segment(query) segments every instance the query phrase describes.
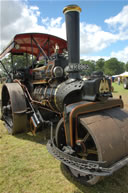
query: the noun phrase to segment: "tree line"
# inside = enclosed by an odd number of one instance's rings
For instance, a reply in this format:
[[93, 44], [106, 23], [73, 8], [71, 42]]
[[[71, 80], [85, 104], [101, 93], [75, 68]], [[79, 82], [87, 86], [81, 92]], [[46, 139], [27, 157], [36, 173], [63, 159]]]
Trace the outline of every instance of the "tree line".
[[87, 70], [82, 72], [82, 75], [90, 76], [93, 71], [102, 71], [104, 74], [109, 76], [116, 75], [123, 73], [124, 71], [128, 71], [128, 62], [126, 63], [120, 61], [116, 58], [111, 58], [105, 61], [103, 58], [100, 58], [100, 59], [96, 61], [92, 60], [83, 60], [82, 58], [81, 62], [82, 64], [86, 64], [88, 65], [88, 69]]
[[[126, 63], [120, 61], [116, 58], [111, 58], [105, 61], [103, 58], [100, 58], [100, 59], [96, 61], [92, 60], [87, 60], [81, 59], [80, 62], [82, 64], [86, 64], [88, 65], [88, 69], [81, 72], [81, 75], [88, 76], [90, 76], [91, 75], [93, 71], [101, 71], [106, 75], [110, 76], [120, 74], [124, 72], [124, 71], [128, 71], [128, 62]], [[25, 55], [21, 56], [14, 55], [13, 60], [14, 67], [15, 69], [20, 68], [31, 65], [31, 58], [30, 54], [26, 59], [26, 55], [24, 54]], [[4, 58], [2, 61], [6, 68], [10, 73], [11, 69], [11, 54], [9, 54], [8, 57]], [[4, 75], [5, 75], [5, 73], [2, 67], [3, 66], [0, 66], [1, 72], [1, 76]]]

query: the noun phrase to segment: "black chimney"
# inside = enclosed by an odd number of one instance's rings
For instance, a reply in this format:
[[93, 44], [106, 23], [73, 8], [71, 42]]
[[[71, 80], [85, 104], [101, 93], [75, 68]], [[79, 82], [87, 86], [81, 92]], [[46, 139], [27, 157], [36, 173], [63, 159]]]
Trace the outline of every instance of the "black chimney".
[[69, 66], [69, 77], [74, 79], [78, 79], [80, 78], [79, 69], [78, 64], [79, 66], [80, 60], [80, 36], [79, 17], [79, 13], [81, 12], [81, 8], [79, 6], [75, 5], [69, 5], [63, 9], [63, 13], [65, 14], [66, 24], [66, 30], [68, 46], [68, 50]]

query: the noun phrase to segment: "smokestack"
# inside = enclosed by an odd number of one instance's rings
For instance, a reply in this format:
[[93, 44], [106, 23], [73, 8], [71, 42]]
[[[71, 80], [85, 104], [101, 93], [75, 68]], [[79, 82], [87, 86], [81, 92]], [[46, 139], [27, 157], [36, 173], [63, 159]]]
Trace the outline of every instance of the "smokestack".
[[63, 9], [63, 13], [65, 14], [66, 26], [66, 30], [68, 46], [68, 51], [69, 69], [69, 77], [75, 79], [79, 79], [80, 77], [78, 65], [80, 62], [80, 35], [79, 18], [79, 13], [81, 12], [81, 8], [79, 6], [75, 5], [69, 5]]

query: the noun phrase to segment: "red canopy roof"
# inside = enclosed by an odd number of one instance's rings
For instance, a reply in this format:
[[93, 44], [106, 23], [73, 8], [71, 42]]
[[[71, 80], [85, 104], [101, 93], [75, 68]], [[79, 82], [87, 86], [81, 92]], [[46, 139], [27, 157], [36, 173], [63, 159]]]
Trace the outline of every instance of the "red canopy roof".
[[[56, 43], [59, 47], [59, 53], [62, 53], [63, 51], [63, 49], [67, 49], [67, 41], [58, 37], [52, 35], [40, 33], [26, 33], [24, 34], [19, 34], [15, 35], [15, 36], [11, 42], [3, 51], [0, 55], [0, 59], [4, 57], [7, 53], [18, 54], [23, 53], [27, 53], [35, 55], [36, 57], [41, 56], [43, 56], [42, 52], [41, 51], [40, 47], [43, 48], [44, 52], [47, 56], [49, 56], [54, 53], [54, 50]], [[39, 54], [40, 52], [40, 55]]]

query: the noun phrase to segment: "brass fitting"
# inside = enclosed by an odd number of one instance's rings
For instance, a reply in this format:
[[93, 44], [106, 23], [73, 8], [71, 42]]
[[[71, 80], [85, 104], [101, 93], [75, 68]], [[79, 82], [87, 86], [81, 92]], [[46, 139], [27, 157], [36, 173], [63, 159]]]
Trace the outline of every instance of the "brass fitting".
[[75, 5], [69, 5], [65, 7], [64, 6], [63, 13], [65, 14], [70, 11], [74, 11], [81, 12], [81, 8], [79, 6]]

